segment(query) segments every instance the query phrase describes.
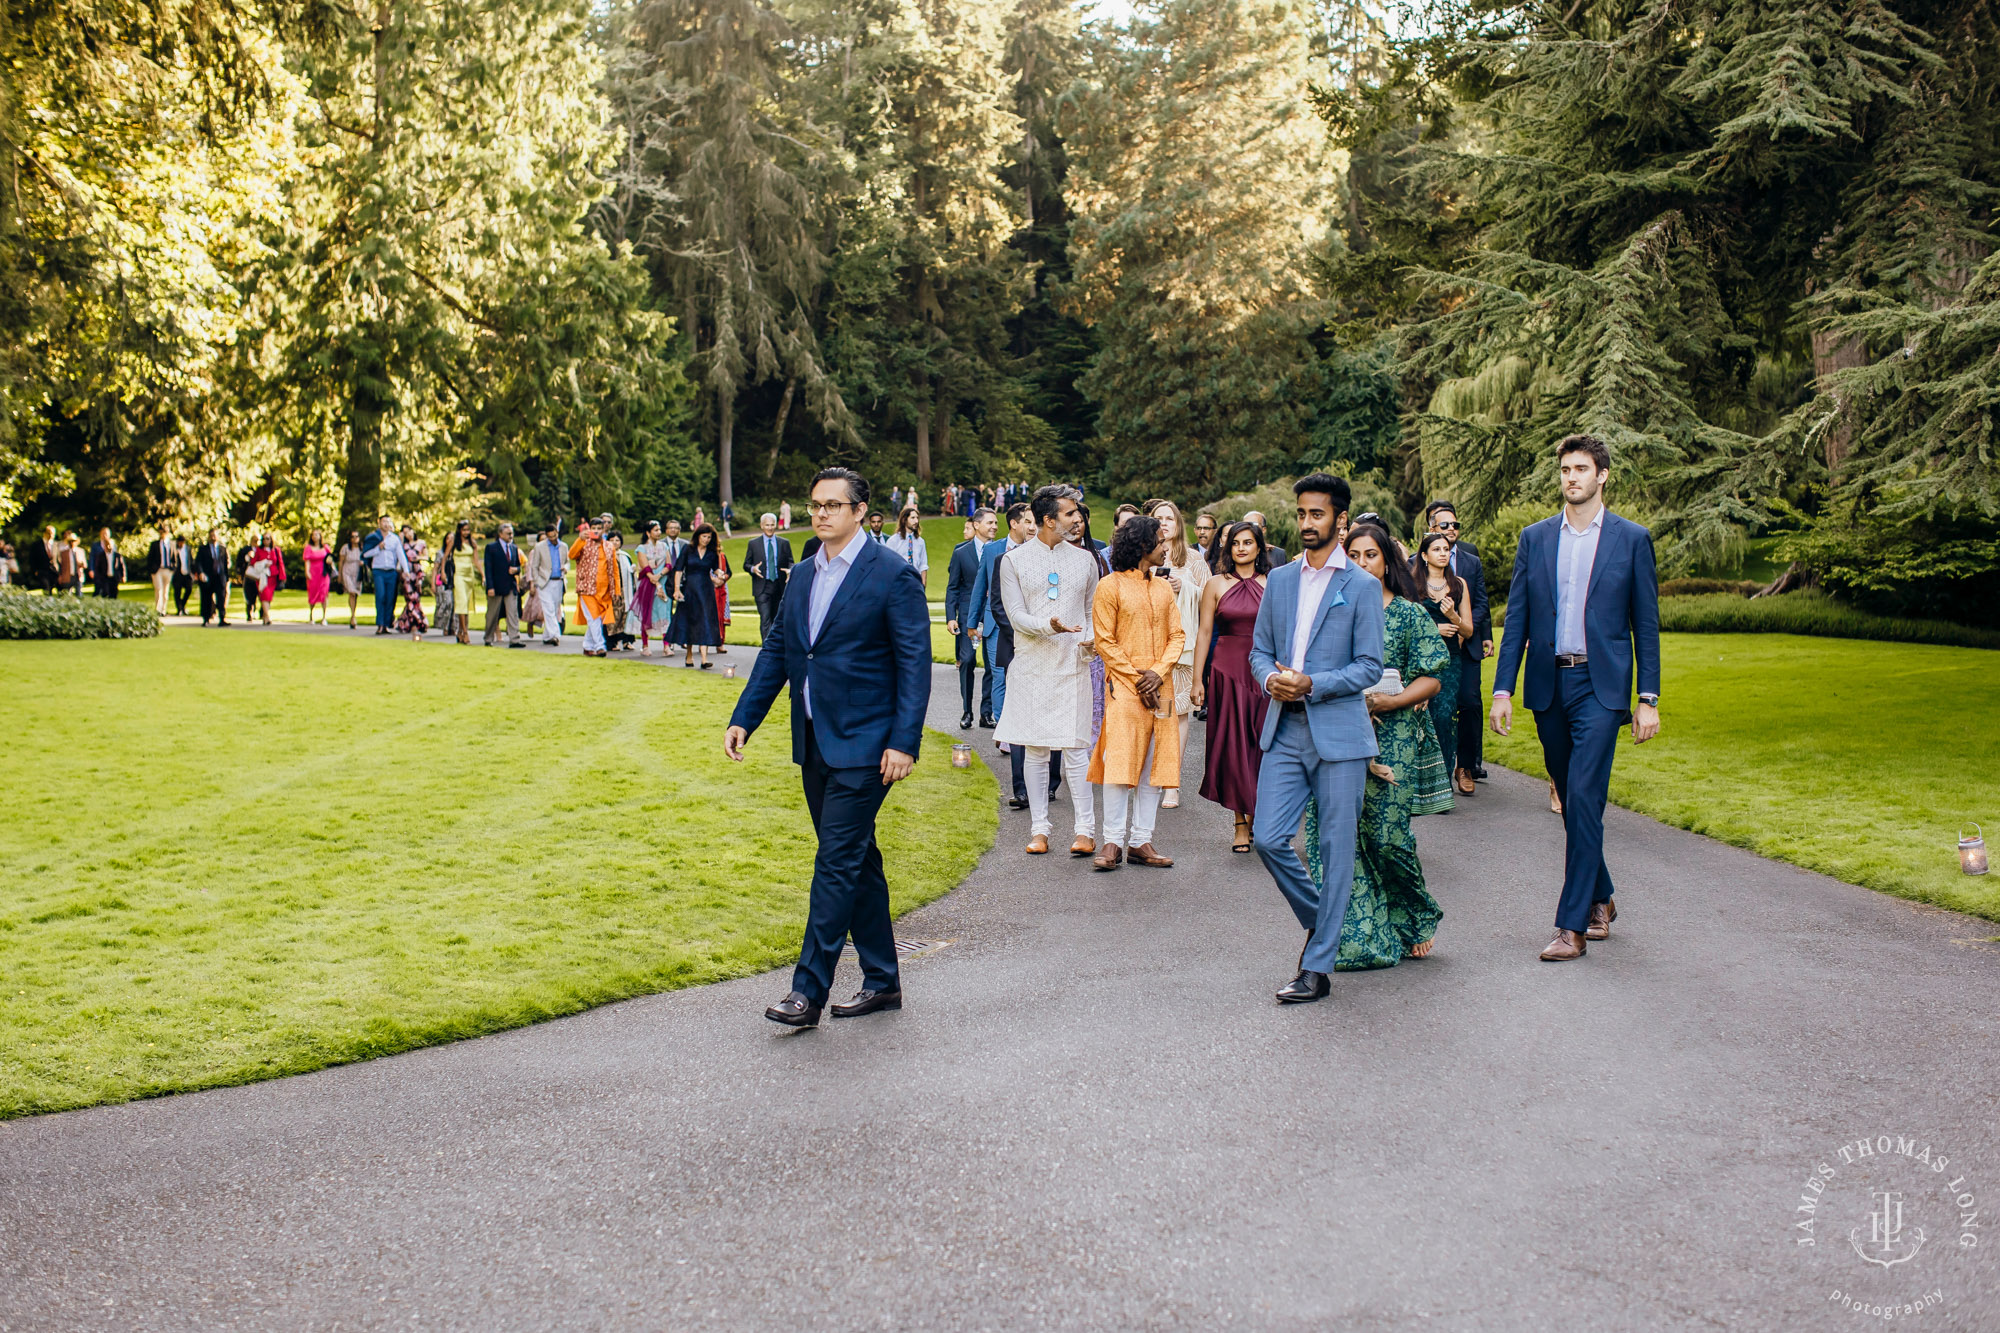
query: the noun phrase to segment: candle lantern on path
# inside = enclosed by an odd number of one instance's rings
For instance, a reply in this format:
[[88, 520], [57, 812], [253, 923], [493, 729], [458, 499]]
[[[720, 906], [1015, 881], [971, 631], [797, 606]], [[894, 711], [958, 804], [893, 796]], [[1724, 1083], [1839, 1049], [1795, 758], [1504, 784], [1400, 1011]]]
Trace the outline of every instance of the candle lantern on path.
[[1960, 829], [1958, 845], [1962, 871], [1970, 875], [1982, 875], [1988, 872], [1988, 857], [1981, 828], [1975, 822], [1972, 826], [1972, 835], [1968, 838], [1964, 829]]
[[725, 664], [723, 673], [725, 678], [733, 679], [736, 675], [736, 668], [734, 664]]
[[951, 763], [954, 768], [965, 769], [970, 768], [972, 753], [972, 747], [965, 743], [955, 743], [952, 748]]

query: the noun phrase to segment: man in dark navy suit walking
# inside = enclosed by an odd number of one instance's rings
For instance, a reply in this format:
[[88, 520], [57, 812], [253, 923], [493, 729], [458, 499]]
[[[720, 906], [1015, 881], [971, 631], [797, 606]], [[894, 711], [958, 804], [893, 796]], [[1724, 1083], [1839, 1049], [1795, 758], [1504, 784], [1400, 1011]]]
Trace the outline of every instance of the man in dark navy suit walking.
[[[1583, 958], [1589, 941], [1606, 939], [1617, 913], [1603, 851], [1603, 816], [1617, 733], [1629, 720], [1636, 744], [1657, 735], [1661, 670], [1656, 563], [1650, 533], [1643, 526], [1609, 513], [1601, 501], [1610, 455], [1605, 443], [1589, 435], [1571, 435], [1557, 444], [1565, 510], [1524, 529], [1515, 555], [1507, 619], [1496, 668], [1490, 723], [1499, 735], [1510, 734], [1514, 682], [1525, 658], [1527, 706], [1534, 711], [1546, 767], [1562, 802], [1566, 836], [1565, 878], [1555, 922], [1556, 936], [1539, 956], [1547, 962]], [[1631, 704], [1635, 663], [1639, 702]]]
[[909, 775], [917, 758], [931, 683], [930, 622], [922, 581], [913, 567], [861, 532], [870, 488], [862, 477], [846, 468], [827, 468], [815, 476], [808, 510], [819, 549], [794, 568], [725, 737], [724, 754], [735, 762], [783, 688], [789, 684], [794, 762], [801, 766], [805, 798], [819, 838], [806, 929], [790, 995], [764, 1012], [775, 1022], [795, 1027], [817, 1026], [844, 943], [851, 933], [863, 974], [863, 989], [848, 1002], [831, 1006], [836, 1018], [900, 1008], [902, 999], [882, 855], [875, 839], [875, 819], [891, 785]]

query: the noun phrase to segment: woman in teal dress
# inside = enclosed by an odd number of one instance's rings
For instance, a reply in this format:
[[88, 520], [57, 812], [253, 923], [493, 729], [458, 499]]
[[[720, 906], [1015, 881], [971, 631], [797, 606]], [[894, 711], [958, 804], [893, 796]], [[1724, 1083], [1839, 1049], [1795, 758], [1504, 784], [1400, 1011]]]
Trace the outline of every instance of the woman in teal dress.
[[[1417, 537], [1414, 572], [1422, 590], [1420, 605], [1431, 617], [1448, 650], [1445, 666], [1438, 673], [1441, 685], [1437, 698], [1447, 701], [1457, 701], [1461, 668], [1467, 664], [1459, 651], [1473, 636], [1470, 596], [1464, 581], [1450, 569], [1451, 539], [1441, 532]], [[1432, 712], [1431, 721], [1449, 774], [1458, 751], [1455, 708], [1441, 704]]]
[[[1419, 603], [1422, 591], [1385, 529], [1364, 522], [1348, 532], [1348, 557], [1382, 583], [1385, 606], [1384, 668], [1398, 671], [1402, 687], [1397, 693], [1369, 695], [1370, 711], [1377, 728], [1379, 754], [1371, 764], [1359, 823], [1352, 895], [1341, 931], [1336, 970], [1358, 970], [1394, 966], [1406, 957], [1427, 957], [1442, 910], [1428, 892], [1411, 825], [1412, 816], [1449, 810], [1453, 803], [1450, 778], [1425, 702], [1439, 694], [1439, 676], [1450, 656], [1430, 616]], [[1308, 868], [1316, 882], [1321, 878], [1316, 808], [1308, 808]]]

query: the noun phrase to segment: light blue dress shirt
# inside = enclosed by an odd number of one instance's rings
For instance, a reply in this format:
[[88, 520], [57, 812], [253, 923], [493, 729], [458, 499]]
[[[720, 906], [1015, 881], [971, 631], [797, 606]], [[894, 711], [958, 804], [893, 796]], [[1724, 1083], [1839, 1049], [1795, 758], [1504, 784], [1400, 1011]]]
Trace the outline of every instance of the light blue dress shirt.
[[[844, 546], [839, 554], [830, 558], [824, 545], [814, 554], [815, 576], [810, 595], [807, 638], [809, 646], [817, 641], [830, 605], [851, 569], [854, 560], [861, 549], [862, 535], [858, 534]], [[813, 717], [809, 674], [802, 691], [807, 718]]]
[[1602, 529], [1605, 508], [1601, 503], [1595, 515], [1581, 531], [1572, 528], [1565, 514], [1558, 531], [1557, 618], [1555, 652], [1559, 654], [1586, 654], [1587, 642], [1584, 623], [1587, 592]]

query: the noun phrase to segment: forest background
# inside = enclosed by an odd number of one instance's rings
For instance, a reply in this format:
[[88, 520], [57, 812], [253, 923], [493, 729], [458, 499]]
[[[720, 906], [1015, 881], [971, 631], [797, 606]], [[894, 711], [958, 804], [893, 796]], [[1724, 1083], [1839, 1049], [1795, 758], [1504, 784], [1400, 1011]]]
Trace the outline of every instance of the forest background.
[[1107, 12], [1060, 0], [148, 0], [8, 0], [0, 25], [0, 528], [111, 526], [136, 549], [152, 525], [353, 529], [386, 512], [431, 532], [453, 518], [658, 517], [729, 499], [740, 517], [801, 494], [812, 470], [839, 461], [889, 485], [1075, 480], [1121, 500], [1164, 494], [1190, 508], [1320, 467], [1349, 475], [1406, 523], [1433, 494], [1453, 497], [1502, 571], [1520, 525], [1551, 510], [1555, 437], [1589, 429], [1613, 445], [1615, 504], [1653, 526], [1668, 573], [1733, 573], [1752, 544], [1871, 609], [1991, 624], [2000, 559], [1994, 411], [2000, 399], [2000, 261], [1994, 247], [2000, 33], [1991, 0], [1754, 4], [1733, 0], [1375, 6], [1323, 0], [1171, 0]]

